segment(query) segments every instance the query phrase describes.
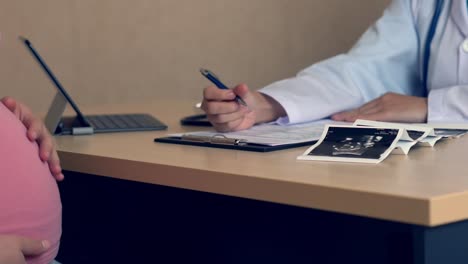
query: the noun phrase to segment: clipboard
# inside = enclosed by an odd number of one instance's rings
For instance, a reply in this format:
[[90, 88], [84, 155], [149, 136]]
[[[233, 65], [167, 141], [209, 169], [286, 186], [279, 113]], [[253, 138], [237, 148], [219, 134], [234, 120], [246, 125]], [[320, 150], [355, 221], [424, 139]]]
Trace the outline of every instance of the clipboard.
[[218, 148], [227, 149], [240, 150], [244, 151], [263, 152], [268, 152], [287, 149], [305, 146], [309, 146], [317, 142], [316, 140], [296, 143], [290, 144], [284, 144], [272, 146], [261, 144], [251, 143], [241, 140], [232, 138], [228, 138], [224, 136], [220, 137], [210, 137], [198, 136], [194, 137], [190, 135], [186, 135], [181, 137], [177, 137], [171, 136], [167, 137], [155, 138], [153, 142], [195, 146], [202, 147]]

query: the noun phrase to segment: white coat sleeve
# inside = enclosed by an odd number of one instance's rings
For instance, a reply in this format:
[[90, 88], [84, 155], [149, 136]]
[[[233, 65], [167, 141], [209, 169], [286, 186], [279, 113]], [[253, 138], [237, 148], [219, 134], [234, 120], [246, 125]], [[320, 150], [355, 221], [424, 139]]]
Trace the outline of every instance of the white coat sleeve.
[[437, 89], [430, 92], [428, 98], [428, 122], [453, 122], [468, 121], [468, 85], [460, 85], [441, 89]]
[[359, 107], [364, 103], [378, 97], [387, 92], [393, 92], [411, 95], [422, 95], [423, 91], [420, 81], [418, 66], [419, 42], [411, 0], [394, 0], [386, 9], [382, 17], [372, 26], [367, 30], [353, 48], [346, 54], [342, 54], [311, 66], [298, 73], [296, 77], [276, 82], [259, 90], [260, 92], [270, 96], [280, 103], [286, 111], [287, 116], [281, 118], [277, 121], [284, 124], [295, 123], [317, 120], [328, 117], [335, 113]]

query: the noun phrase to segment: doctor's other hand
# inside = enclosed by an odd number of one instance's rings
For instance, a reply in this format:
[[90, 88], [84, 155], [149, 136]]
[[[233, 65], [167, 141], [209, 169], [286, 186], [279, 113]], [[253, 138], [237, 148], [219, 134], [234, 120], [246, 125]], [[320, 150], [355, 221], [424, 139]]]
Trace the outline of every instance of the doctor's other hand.
[[27, 130], [27, 136], [30, 141], [36, 141], [39, 147], [39, 156], [42, 161], [47, 162], [50, 170], [55, 179], [59, 181], [64, 179], [60, 162], [54, 143], [53, 139], [41, 119], [34, 116], [32, 112], [27, 106], [16, 100], [10, 97], [5, 97], [0, 99], [0, 103], [3, 103], [23, 124]]
[[[201, 108], [206, 112], [208, 119], [212, 124], [216, 130], [221, 132], [238, 131], [250, 128], [254, 125], [260, 123], [272, 121], [280, 117], [285, 115], [285, 111], [275, 100], [268, 96], [255, 91], [251, 91], [246, 84], [240, 84], [232, 89], [226, 90], [220, 89], [214, 86], [210, 86], [204, 89], [203, 100]], [[247, 106], [241, 105], [235, 101], [236, 94], [246, 102]]]
[[26, 264], [26, 257], [31, 256], [37, 256], [43, 253], [50, 247], [50, 242], [43, 240], [36, 240], [22, 237], [6, 235], [0, 235], [0, 263], [17, 264]]
[[367, 103], [360, 107], [350, 111], [342, 112], [332, 115], [332, 120], [341, 121], [353, 122], [357, 119], [361, 119], [392, 122], [407, 122], [422, 123], [427, 121], [428, 105], [427, 98], [423, 97], [410, 96], [393, 93], [387, 93], [382, 96]]

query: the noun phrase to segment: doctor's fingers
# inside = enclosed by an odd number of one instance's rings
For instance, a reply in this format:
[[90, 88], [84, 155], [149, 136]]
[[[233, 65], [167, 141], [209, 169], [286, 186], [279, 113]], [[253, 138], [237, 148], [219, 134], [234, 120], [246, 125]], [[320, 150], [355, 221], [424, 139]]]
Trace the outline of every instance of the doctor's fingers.
[[211, 101], [203, 100], [201, 107], [201, 109], [205, 111], [207, 114], [212, 115], [223, 114], [227, 114], [235, 112], [239, 110], [240, 106], [237, 102], [233, 101], [227, 101], [229, 102], [223, 101], [222, 102], [216, 101]]
[[367, 116], [381, 111], [383, 110], [383, 106], [376, 100], [374, 100], [360, 107], [353, 110], [338, 113], [332, 116], [332, 119], [338, 121], [354, 122], [357, 119], [367, 119]]
[[373, 100], [365, 104], [358, 108], [357, 109], [359, 113], [366, 113], [375, 112], [375, 109], [380, 108], [380, 107], [382, 104], [380, 97], [378, 98]]
[[381, 104], [375, 104], [371, 106], [364, 108], [359, 108], [357, 112], [356, 119], [362, 118], [363, 119], [367, 116], [380, 112], [384, 111], [387, 108]]
[[231, 89], [221, 89], [214, 86], [209, 86], [204, 89], [203, 94], [204, 99], [208, 100], [209, 101], [227, 101], [234, 100], [236, 95], [235, 94]]
[[359, 119], [378, 121], [390, 121], [394, 119], [395, 115], [389, 108], [384, 106], [380, 104], [376, 104], [378, 105], [374, 105], [374, 107], [363, 110], [359, 109], [355, 112], [346, 117], [344, 121], [353, 122]]
[[343, 112], [338, 113], [333, 115], [332, 116], [331, 118], [336, 121], [353, 122], [357, 119], [358, 119], [359, 111], [359, 109], [354, 109], [354, 110]]
[[243, 107], [238, 111], [236, 111], [231, 113], [225, 114], [207, 115], [208, 120], [213, 123], [220, 124], [226, 123], [234, 121], [238, 119], [242, 119], [249, 111], [248, 108], [244, 107]]
[[213, 125], [217, 131], [222, 132], [226, 132], [235, 131], [237, 127], [239, 127], [242, 123], [244, 119], [245, 118], [240, 118], [233, 121], [227, 122], [229, 123], [221, 123], [219, 124], [213, 123]]
[[357, 118], [359, 119], [363, 119], [377, 121], [400, 121], [396, 119], [398, 118], [397, 114], [391, 111], [388, 111], [384, 109], [381, 109], [381, 110], [371, 113], [363, 114], [358, 116]]

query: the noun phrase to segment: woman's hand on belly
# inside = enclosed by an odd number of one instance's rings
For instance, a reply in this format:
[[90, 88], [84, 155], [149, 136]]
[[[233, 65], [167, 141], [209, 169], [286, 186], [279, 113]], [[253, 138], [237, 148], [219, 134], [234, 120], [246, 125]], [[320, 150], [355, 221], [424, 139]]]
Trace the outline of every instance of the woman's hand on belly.
[[0, 263], [17, 264], [26, 264], [26, 257], [38, 256], [46, 251], [50, 246], [50, 242], [43, 240], [36, 240], [23, 237], [6, 235], [0, 235]]
[[56, 150], [54, 144], [52, 137], [46, 128], [43, 122], [38, 118], [34, 116], [29, 108], [23, 104], [10, 97], [5, 97], [0, 100], [23, 124], [26, 127], [28, 139], [31, 141], [37, 141], [40, 149], [39, 151], [39, 155], [42, 161], [47, 161], [51, 172], [54, 177], [59, 181], [63, 180], [64, 176], [62, 172], [58, 155]]

